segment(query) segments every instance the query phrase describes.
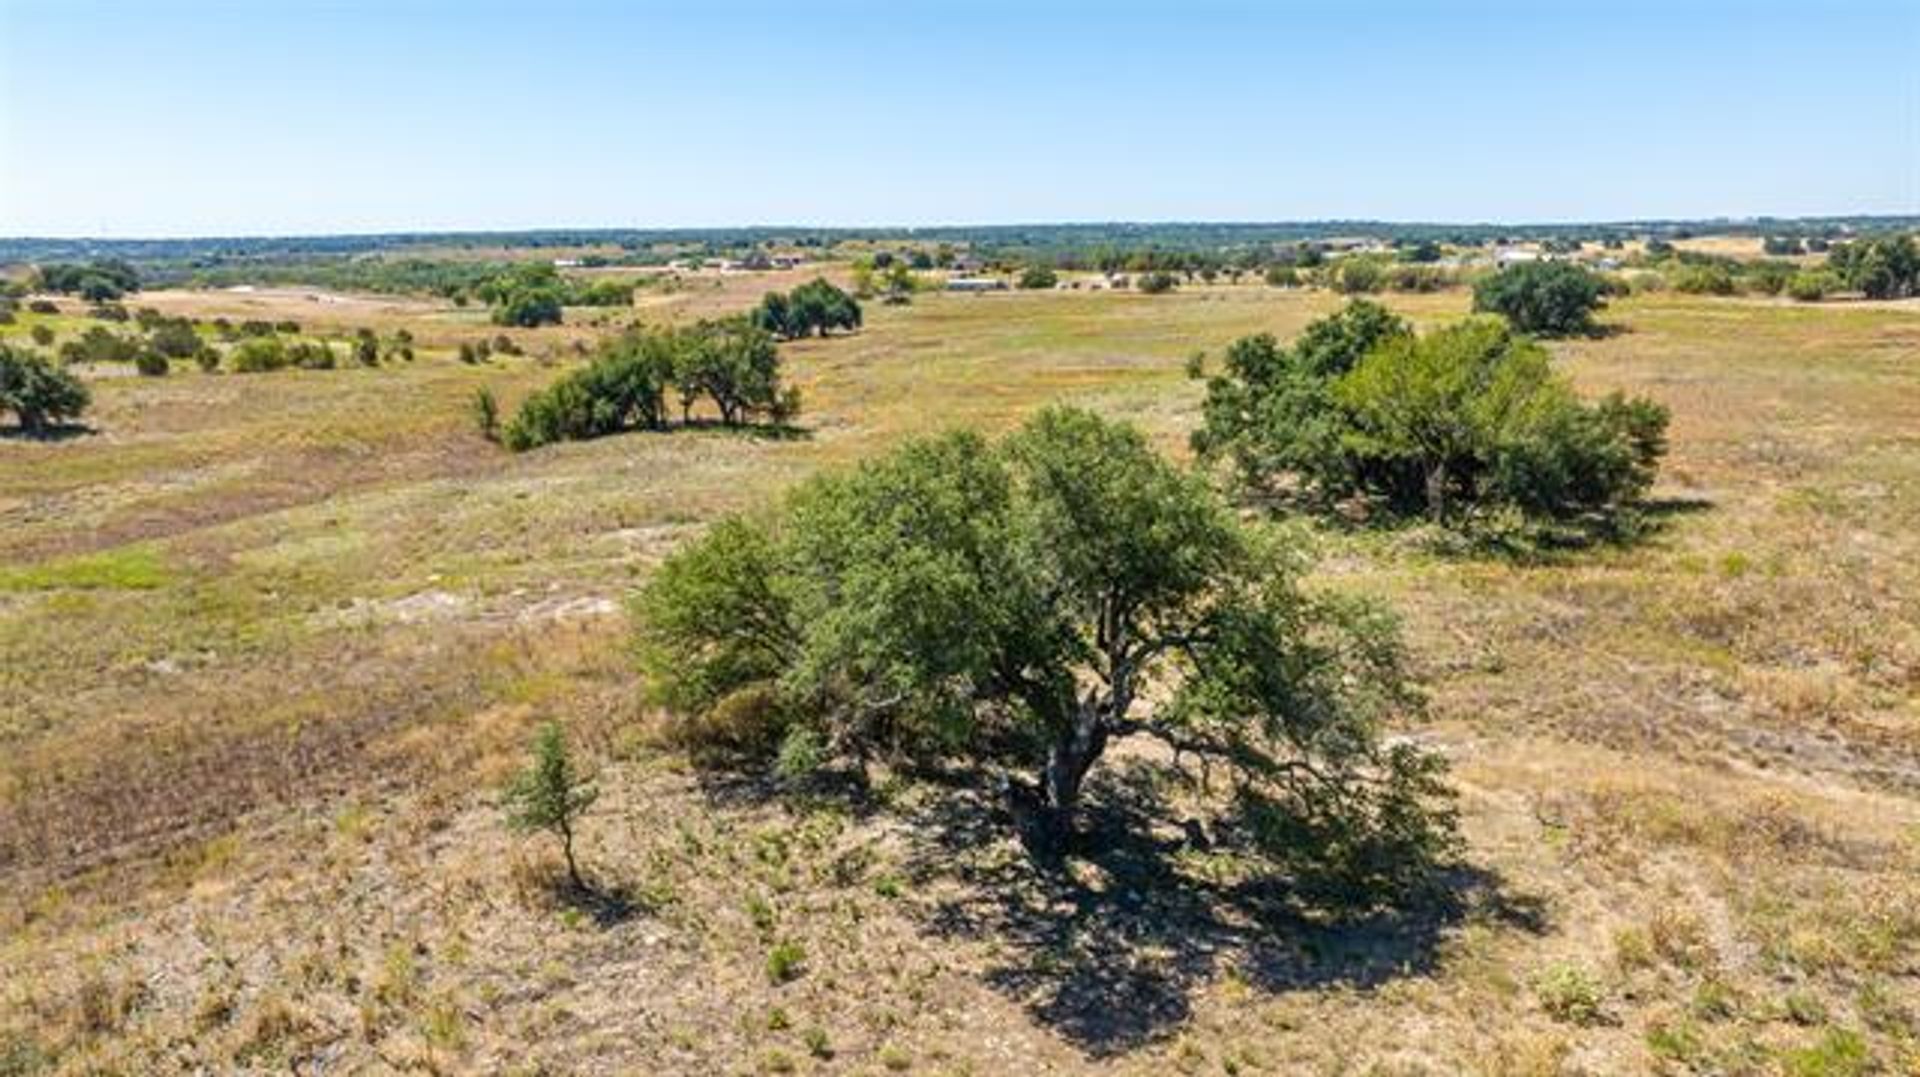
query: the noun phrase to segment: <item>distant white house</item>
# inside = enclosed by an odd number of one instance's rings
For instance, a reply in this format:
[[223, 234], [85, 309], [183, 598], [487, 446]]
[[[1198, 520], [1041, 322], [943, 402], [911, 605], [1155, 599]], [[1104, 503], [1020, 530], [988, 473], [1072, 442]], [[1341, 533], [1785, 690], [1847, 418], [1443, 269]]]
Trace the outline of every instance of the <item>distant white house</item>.
[[1502, 267], [1515, 264], [1540, 261], [1542, 257], [1540, 252], [1517, 248], [1505, 248], [1495, 253], [1495, 263]]
[[956, 292], [981, 292], [1006, 290], [1008, 286], [1005, 280], [997, 278], [975, 277], [950, 277], [945, 284], [945, 290]]
[[552, 260], [552, 265], [556, 268], [575, 268], [581, 266], [581, 260], [573, 258], [556, 258]]

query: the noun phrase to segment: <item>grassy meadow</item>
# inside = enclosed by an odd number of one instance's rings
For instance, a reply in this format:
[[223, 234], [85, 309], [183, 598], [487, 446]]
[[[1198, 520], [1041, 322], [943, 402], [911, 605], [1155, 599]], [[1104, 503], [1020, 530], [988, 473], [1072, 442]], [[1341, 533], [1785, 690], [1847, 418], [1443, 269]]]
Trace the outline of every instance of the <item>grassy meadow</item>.
[[[1418, 736], [1450, 757], [1469, 848], [1449, 903], [1360, 922], [1261, 923], [1206, 886], [1149, 887], [1121, 861], [1078, 860], [1069, 879], [1035, 874], [973, 790], [888, 782], [868, 801], [775, 798], [760, 786], [697, 770], [652, 742], [627, 652], [626, 596], [667, 551], [718, 515], [753, 506], [803, 476], [951, 425], [1003, 430], [1046, 402], [1073, 401], [1138, 423], [1182, 459], [1202, 391], [1184, 365], [1254, 330], [1290, 337], [1340, 298], [1246, 284], [1149, 295], [1085, 291], [919, 296], [911, 306], [868, 305], [860, 333], [781, 346], [805, 405], [795, 439], [684, 429], [507, 453], [476, 434], [468, 403], [484, 385], [509, 407], [566, 368], [584, 323], [522, 333], [529, 354], [467, 367], [451, 358], [458, 340], [493, 335], [482, 311], [396, 299], [325, 304], [300, 293], [143, 293], [131, 302], [198, 317], [296, 317], [313, 333], [409, 327], [421, 346], [412, 364], [250, 375], [92, 376], [91, 434], [0, 447], [0, 1074], [276, 1071], [499, 1073], [1920, 1073], [1920, 306], [1647, 295], [1613, 301], [1604, 336], [1550, 346], [1583, 391], [1644, 391], [1672, 407], [1671, 445], [1644, 540], [1528, 561], [1440, 554], [1419, 533], [1316, 528], [1317, 585], [1383, 597], [1401, 612], [1431, 706]], [[555, 901], [544, 885], [556, 853], [501, 827], [496, 790], [542, 719], [564, 720], [597, 767], [603, 792], [581, 832], [584, 867], [625, 900], [587, 908]], [[674, 320], [741, 308], [778, 279], [738, 278], [637, 298], [641, 318]], [[1458, 291], [1385, 300], [1424, 327], [1466, 312]]]

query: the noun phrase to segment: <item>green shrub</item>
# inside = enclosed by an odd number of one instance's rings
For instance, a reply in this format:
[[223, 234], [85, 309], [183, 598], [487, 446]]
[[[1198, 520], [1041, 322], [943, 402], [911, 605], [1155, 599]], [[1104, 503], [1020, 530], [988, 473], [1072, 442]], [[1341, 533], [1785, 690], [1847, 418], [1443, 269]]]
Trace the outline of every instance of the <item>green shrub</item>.
[[476, 426], [482, 437], [491, 442], [496, 442], [500, 440], [497, 399], [490, 389], [483, 387], [476, 390], [471, 400], [471, 408]]
[[61, 349], [61, 357], [66, 363], [75, 365], [108, 362], [134, 362], [141, 350], [140, 345], [133, 339], [120, 336], [101, 326], [90, 326], [79, 338], [66, 342]]
[[1727, 296], [1735, 293], [1738, 287], [1731, 268], [1721, 264], [1686, 264], [1682, 263], [1667, 273], [1668, 283], [1673, 290], [1686, 294]]
[[1344, 294], [1352, 295], [1369, 294], [1380, 291], [1386, 281], [1386, 270], [1379, 259], [1361, 255], [1349, 255], [1338, 262], [1335, 284], [1338, 290]]
[[135, 359], [135, 369], [141, 376], [160, 377], [168, 374], [170, 367], [169, 357], [156, 349], [143, 349]]
[[1816, 302], [1822, 300], [1838, 289], [1840, 282], [1831, 272], [1824, 270], [1803, 270], [1795, 274], [1789, 281], [1786, 288], [1788, 296], [1799, 302]]
[[279, 338], [271, 336], [245, 338], [237, 344], [228, 355], [226, 363], [228, 369], [236, 373], [257, 373], [275, 371], [286, 368], [290, 362], [285, 345]]
[[1162, 294], [1175, 290], [1178, 285], [1178, 278], [1170, 272], [1156, 270], [1140, 274], [1135, 283], [1135, 288], [1142, 293], [1151, 295]]
[[791, 940], [778, 943], [769, 949], [765, 964], [767, 976], [770, 982], [777, 985], [786, 983], [798, 978], [804, 970], [805, 952], [800, 944]]
[[1581, 266], [1562, 261], [1515, 263], [1483, 278], [1474, 287], [1474, 311], [1502, 315], [1518, 332], [1551, 337], [1575, 335], [1592, 331], [1593, 315], [1603, 305], [1601, 280]]
[[189, 322], [184, 319], [177, 319], [157, 323], [149, 333], [148, 344], [152, 349], [169, 358], [184, 359], [192, 356], [202, 347], [202, 341]]
[[1022, 289], [1035, 290], [1052, 289], [1058, 285], [1059, 278], [1057, 272], [1050, 267], [1042, 265], [1032, 265], [1023, 269], [1017, 281], [1017, 286]]
[[1557, 1021], [1583, 1026], [1598, 1024], [1603, 1017], [1604, 990], [1596, 978], [1581, 966], [1559, 961], [1547, 967], [1535, 977], [1533, 984], [1536, 995], [1543, 1009]]

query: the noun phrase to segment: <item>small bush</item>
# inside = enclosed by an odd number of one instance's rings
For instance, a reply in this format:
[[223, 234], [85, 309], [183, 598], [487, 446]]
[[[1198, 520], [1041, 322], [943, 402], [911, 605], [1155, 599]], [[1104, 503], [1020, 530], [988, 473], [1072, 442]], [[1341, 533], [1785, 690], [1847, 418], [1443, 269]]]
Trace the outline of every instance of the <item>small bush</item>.
[[52, 315], [60, 313], [60, 308], [55, 302], [43, 299], [31, 301], [28, 305], [28, 309], [31, 313]]
[[1823, 269], [1797, 272], [1788, 282], [1786, 286], [1787, 294], [1797, 302], [1817, 302], [1824, 299], [1838, 289], [1840, 281], [1831, 273]]
[[1534, 990], [1544, 1010], [1557, 1021], [1583, 1026], [1598, 1024], [1603, 1016], [1604, 990], [1594, 976], [1579, 966], [1561, 961], [1547, 967], [1534, 980]]
[[1668, 282], [1673, 290], [1684, 294], [1726, 296], [1735, 294], [1737, 286], [1733, 273], [1727, 266], [1716, 264], [1682, 264], [1668, 273]]
[[170, 362], [166, 354], [154, 349], [147, 349], [140, 352], [135, 361], [135, 368], [140, 375], [150, 377], [163, 377], [169, 373]]
[[766, 972], [770, 982], [777, 985], [786, 983], [798, 978], [804, 970], [805, 951], [797, 942], [786, 941], [775, 944], [768, 952], [766, 962]]
[[483, 387], [476, 390], [471, 400], [471, 408], [476, 427], [484, 439], [492, 442], [499, 442], [498, 415], [498, 404], [495, 396], [490, 389]]
[[1017, 281], [1017, 286], [1022, 289], [1033, 290], [1051, 289], [1057, 287], [1059, 279], [1057, 272], [1050, 267], [1039, 265], [1025, 267]]
[[1162, 294], [1174, 291], [1178, 286], [1178, 279], [1174, 274], [1164, 271], [1152, 271], [1140, 275], [1135, 285], [1141, 293], [1151, 295]]
[[288, 366], [290, 361], [284, 343], [275, 336], [246, 338], [235, 346], [228, 356], [226, 366], [235, 373], [257, 373], [281, 370]]

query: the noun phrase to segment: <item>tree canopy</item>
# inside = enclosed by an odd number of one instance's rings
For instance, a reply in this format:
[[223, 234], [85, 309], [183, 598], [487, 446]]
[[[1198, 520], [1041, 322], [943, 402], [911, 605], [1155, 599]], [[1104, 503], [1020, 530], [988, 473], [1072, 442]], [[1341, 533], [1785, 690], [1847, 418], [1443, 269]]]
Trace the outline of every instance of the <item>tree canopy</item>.
[[1920, 246], [1911, 234], [1863, 239], [1835, 246], [1829, 254], [1828, 264], [1846, 286], [1875, 299], [1891, 299], [1920, 294]]
[[39, 285], [45, 291], [77, 295], [91, 302], [111, 301], [140, 289], [139, 273], [125, 260], [113, 258], [98, 260], [84, 264], [58, 263], [41, 266], [38, 272]]
[[91, 396], [85, 384], [76, 377], [39, 354], [0, 343], [0, 408], [14, 413], [21, 429], [30, 436], [43, 436], [56, 424], [77, 419], [91, 403]]
[[1071, 839], [1084, 784], [1112, 743], [1134, 737], [1171, 751], [1157, 766], [1231, 778], [1209, 801], [1222, 839], [1277, 863], [1303, 856], [1336, 861], [1358, 887], [1403, 883], [1447, 844], [1449, 828], [1435, 759], [1408, 747], [1383, 744], [1383, 726], [1415, 708], [1392, 622], [1380, 609], [1305, 588], [1303, 552], [1289, 540], [1242, 525], [1199, 477], [1181, 472], [1151, 450], [1138, 431], [1071, 408], [1046, 410], [998, 445], [966, 432], [919, 440], [853, 470], [810, 479], [767, 513], [727, 519], [667, 560], [636, 600], [640, 655], [654, 697], [707, 735], [795, 767], [884, 756], [964, 763], [1007, 783], [1010, 806], [1036, 851], [1059, 852]]
[[1565, 261], [1515, 263], [1481, 279], [1474, 287], [1474, 310], [1503, 316], [1520, 332], [1549, 337], [1583, 334], [1592, 330], [1594, 313], [1603, 305], [1603, 282], [1590, 271]]
[[1267, 335], [1242, 338], [1227, 351], [1225, 372], [1211, 378], [1193, 446], [1204, 460], [1231, 460], [1244, 487], [1265, 490], [1287, 481], [1326, 504], [1357, 494], [1394, 511], [1421, 511], [1442, 523], [1456, 518], [1456, 510], [1509, 506], [1541, 519], [1610, 516], [1646, 492], [1665, 449], [1666, 409], [1651, 401], [1612, 395], [1593, 406], [1581, 402], [1540, 346], [1493, 317], [1471, 318], [1420, 336], [1378, 304], [1355, 300], [1344, 311], [1315, 323], [1288, 349]]
[[517, 452], [558, 441], [599, 437], [634, 428], [663, 429], [668, 423], [667, 391], [676, 391], [683, 421], [691, 421], [692, 409], [703, 400], [710, 402], [725, 425], [741, 425], [760, 415], [782, 423], [799, 412], [798, 391], [781, 383], [779, 358], [773, 336], [744, 318], [738, 317], [680, 329], [634, 330], [602, 343], [593, 360], [528, 398], [503, 431], [502, 441]]
[[835, 329], [850, 331], [859, 328], [862, 323], [861, 307], [853, 296], [822, 278], [816, 278], [786, 293], [769, 292], [750, 315], [753, 324], [781, 339], [805, 337], [817, 333], [822, 336]]

